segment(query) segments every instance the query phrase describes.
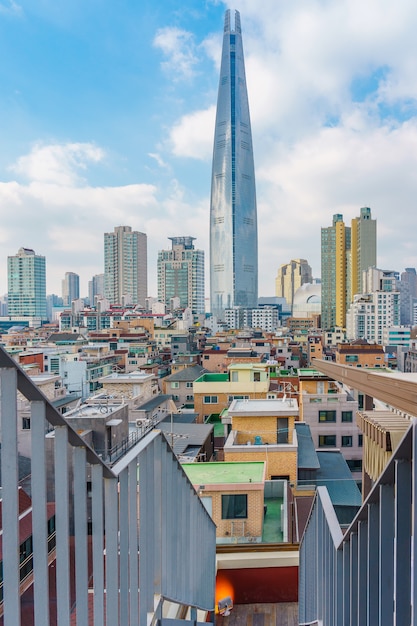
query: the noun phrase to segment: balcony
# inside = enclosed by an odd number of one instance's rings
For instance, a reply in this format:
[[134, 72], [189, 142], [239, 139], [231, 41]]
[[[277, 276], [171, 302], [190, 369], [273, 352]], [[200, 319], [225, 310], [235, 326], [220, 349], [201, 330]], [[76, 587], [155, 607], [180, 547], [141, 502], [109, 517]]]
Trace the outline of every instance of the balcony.
[[[51, 622], [69, 626], [75, 615], [78, 624], [124, 626], [147, 624], [189, 623], [184, 619], [204, 622], [214, 606], [215, 554], [215, 526], [159, 430], [152, 431], [134, 445], [110, 468], [67, 423], [41, 392], [8, 355], [0, 348], [0, 389], [2, 508], [3, 624], [7, 626], [34, 623], [48, 626]], [[32, 501], [32, 524], [33, 556], [30, 563], [33, 573], [30, 607], [20, 592], [21, 566], [19, 554], [19, 517], [18, 494], [20, 457], [17, 433], [17, 395], [19, 391], [30, 403], [31, 437], [31, 475], [27, 481]], [[51, 545], [47, 530], [48, 508], [51, 502], [55, 507], [56, 557], [52, 565], [48, 563]], [[55, 436], [46, 440], [45, 433], [53, 427]]]

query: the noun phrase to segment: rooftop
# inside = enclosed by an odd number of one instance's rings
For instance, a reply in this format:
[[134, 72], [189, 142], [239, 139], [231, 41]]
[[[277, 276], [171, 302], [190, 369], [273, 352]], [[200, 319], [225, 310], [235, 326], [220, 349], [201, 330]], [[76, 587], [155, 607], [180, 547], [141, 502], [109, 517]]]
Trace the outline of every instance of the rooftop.
[[260, 399], [238, 400], [233, 400], [228, 411], [229, 416], [253, 416], [254, 414], [263, 415], [268, 415], [289, 414], [298, 415], [298, 401], [294, 398], [280, 399]]
[[263, 370], [267, 369], [266, 368], [266, 364], [264, 363], [251, 362], [249, 363], [240, 363], [230, 364], [228, 367], [229, 370], [249, 370], [249, 371], [261, 368]]
[[167, 380], [172, 381], [181, 381], [192, 382], [203, 375], [207, 370], [201, 366], [197, 364], [182, 369], [174, 373], [167, 377]]
[[319, 469], [320, 465], [316, 450], [312, 439], [309, 425], [303, 422], [297, 422], [294, 424], [297, 434], [298, 448], [297, 465], [298, 469]]
[[173, 397], [169, 394], [160, 394], [151, 398], [145, 402], [137, 406], [136, 409], [139, 410], [149, 411], [154, 409], [164, 404]]
[[100, 382], [105, 383], [123, 383], [136, 382], [143, 381], [154, 376], [142, 371], [136, 370], [136, 371], [125, 373], [120, 373], [114, 372], [111, 374], [104, 377], [100, 378]]
[[211, 462], [206, 463], [201, 463], [183, 464], [182, 466], [193, 485], [227, 484], [242, 484], [251, 482], [262, 483], [264, 479], [264, 462]]
[[125, 406], [118, 403], [119, 404], [114, 404], [106, 402], [102, 404], [85, 404], [76, 409], [75, 409], [64, 414], [66, 419], [77, 418], [90, 418], [94, 417], [105, 418], [120, 410], [121, 406]]
[[328, 379], [328, 376], [312, 368], [299, 368], [298, 370], [298, 374], [299, 378], [324, 379]]
[[55, 381], [60, 379], [60, 376], [57, 374], [45, 373], [41, 373], [43, 374], [31, 375], [30, 377], [33, 382], [38, 386], [44, 384]]
[[229, 378], [228, 374], [218, 373], [205, 373], [193, 382], [195, 382], [199, 383], [204, 382], [228, 382]]
[[317, 455], [320, 463], [320, 468], [316, 474], [316, 480], [313, 482], [318, 486], [326, 486], [333, 506], [355, 506], [360, 507], [362, 503], [361, 494], [345, 460], [339, 451], [327, 450], [325, 451], [317, 451]]

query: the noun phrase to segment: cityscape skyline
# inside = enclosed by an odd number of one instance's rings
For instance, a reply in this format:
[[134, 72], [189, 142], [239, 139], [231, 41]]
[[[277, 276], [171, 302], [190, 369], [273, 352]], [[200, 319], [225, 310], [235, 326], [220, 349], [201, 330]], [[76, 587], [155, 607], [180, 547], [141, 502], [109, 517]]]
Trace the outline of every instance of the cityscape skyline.
[[362, 206], [370, 206], [379, 224], [377, 267], [397, 270], [417, 266], [417, 256], [413, 239], [417, 126], [414, 70], [417, 48], [414, 34], [417, 23], [417, 7], [405, 0], [381, 10], [379, 3], [367, 4], [365, 17], [356, 4], [342, 1], [331, 8], [320, 2], [290, 6], [265, 1], [255, 7], [247, 0], [233, 3], [185, 1], [180, 9], [165, 0], [156, 7], [148, 0], [137, 6], [132, 2], [100, 11], [76, 1], [69, 6], [45, 2], [34, 5], [25, 1], [0, 3], [1, 67], [4, 88], [0, 97], [3, 125], [0, 159], [0, 238], [3, 252], [0, 293], [7, 293], [7, 257], [21, 247], [33, 248], [47, 260], [47, 293], [60, 293], [61, 279], [68, 270], [81, 275], [80, 294], [87, 295], [87, 281], [103, 270], [102, 234], [122, 223], [147, 234], [150, 295], [156, 295], [157, 251], [164, 248], [167, 236], [191, 234], [208, 256], [210, 164], [224, 9], [239, 9], [244, 20], [246, 73], [250, 98], [258, 198], [260, 295], [273, 294], [277, 267], [293, 258], [306, 257], [316, 278], [320, 271], [320, 229], [338, 212], [349, 222]]

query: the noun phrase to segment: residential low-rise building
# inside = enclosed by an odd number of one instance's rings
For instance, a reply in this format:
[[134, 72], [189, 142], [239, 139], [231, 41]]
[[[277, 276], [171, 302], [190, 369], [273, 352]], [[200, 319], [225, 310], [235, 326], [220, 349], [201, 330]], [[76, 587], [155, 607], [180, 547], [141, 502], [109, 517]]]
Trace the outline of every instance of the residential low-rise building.
[[393, 326], [391, 327], [384, 327], [382, 335], [382, 342], [384, 346], [409, 346], [411, 337], [411, 326]]
[[260, 543], [262, 538], [264, 511], [265, 467], [263, 462], [243, 463], [195, 463], [182, 465], [184, 470], [216, 525], [216, 543], [256, 542]]
[[159, 394], [157, 377], [155, 375], [136, 370], [136, 371], [125, 373], [112, 372], [112, 373], [99, 379], [103, 392], [112, 398], [123, 399], [127, 401], [132, 399], [136, 405], [139, 398], [141, 403]]
[[338, 344], [335, 353], [335, 362], [339, 364], [365, 368], [383, 368], [385, 364], [385, 353], [382, 345], [370, 343], [364, 339], [360, 339], [349, 343]]
[[196, 364], [189, 367], [182, 368], [161, 380], [163, 394], [171, 394], [174, 401], [177, 407], [180, 407], [184, 405], [194, 405], [194, 398], [193, 389], [194, 381], [202, 376], [207, 371], [201, 366]]
[[227, 374], [219, 374], [205, 373], [193, 383], [195, 412], [199, 414], [199, 421], [204, 423], [211, 414], [220, 414], [235, 399], [266, 398], [270, 385], [269, 367], [266, 363], [244, 364], [237, 363], [229, 366]]
[[298, 371], [299, 381], [299, 397], [300, 419], [309, 425], [314, 444], [318, 450], [329, 449], [340, 449], [350, 469], [357, 480], [361, 480], [362, 462], [362, 434], [357, 427], [355, 418], [358, 407], [358, 401], [341, 385], [314, 369], [302, 369]]
[[297, 479], [297, 438], [294, 424], [299, 416], [298, 404], [296, 399], [291, 398], [283, 399], [234, 400], [222, 420], [231, 431], [224, 446], [224, 461], [245, 462], [261, 461], [265, 462], [265, 475], [267, 480], [286, 480], [296, 483]]

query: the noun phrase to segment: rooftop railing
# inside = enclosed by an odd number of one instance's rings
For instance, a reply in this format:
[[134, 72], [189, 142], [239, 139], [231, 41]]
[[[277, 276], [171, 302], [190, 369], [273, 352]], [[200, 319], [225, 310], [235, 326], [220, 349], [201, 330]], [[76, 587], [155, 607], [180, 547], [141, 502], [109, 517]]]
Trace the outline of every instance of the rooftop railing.
[[416, 513], [417, 495], [417, 422], [413, 421], [394, 454], [345, 534], [341, 530], [326, 488], [318, 487], [304, 536], [300, 548], [299, 615], [300, 625], [319, 624], [323, 626], [385, 626], [417, 624], [417, 577], [413, 567], [417, 560], [417, 517]]
[[[51, 623], [69, 626], [76, 613], [76, 623], [97, 626], [137, 626], [171, 622], [164, 615], [167, 604], [174, 624], [185, 617], [196, 621], [198, 610], [212, 611], [214, 606], [215, 560], [215, 526], [160, 431], [150, 431], [110, 468], [67, 423], [7, 353], [0, 348], [0, 391], [2, 512], [3, 626], [18, 626], [25, 623], [24, 604], [21, 599], [19, 561], [20, 532], [18, 498], [19, 468], [17, 390], [31, 402], [31, 481], [33, 560], [33, 615], [36, 626], [47, 626]], [[50, 500], [55, 503], [56, 525], [56, 557], [53, 574], [48, 564], [47, 504]], [[54, 437], [44, 437], [50, 427], [54, 428]]]

